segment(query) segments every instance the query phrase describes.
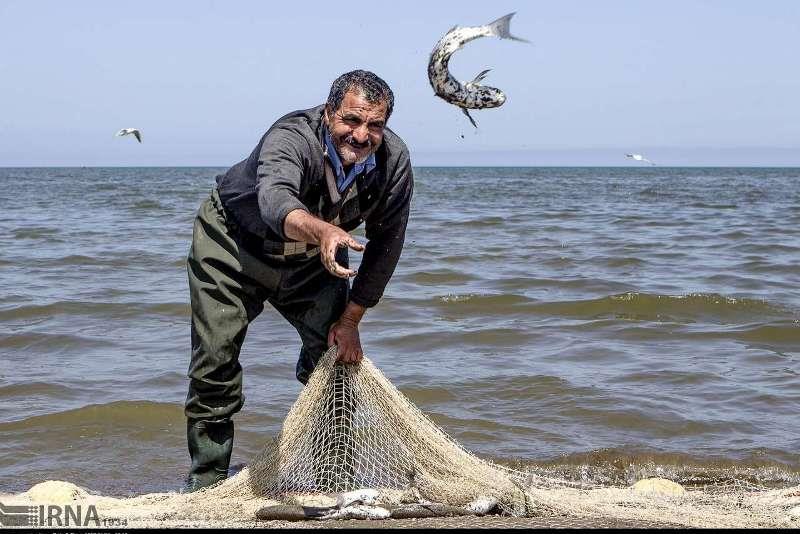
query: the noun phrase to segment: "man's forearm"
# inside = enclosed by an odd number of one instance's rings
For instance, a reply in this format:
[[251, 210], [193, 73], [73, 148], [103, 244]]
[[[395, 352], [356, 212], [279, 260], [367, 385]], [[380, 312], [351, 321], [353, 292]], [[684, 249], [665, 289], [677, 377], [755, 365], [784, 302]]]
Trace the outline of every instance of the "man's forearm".
[[347, 304], [344, 312], [343, 312], [339, 321], [341, 323], [353, 327], [357, 327], [366, 311], [366, 308], [352, 301]]
[[291, 239], [297, 241], [311, 243], [318, 246], [321, 242], [321, 237], [326, 229], [331, 225], [301, 209], [297, 209], [290, 212], [284, 219], [284, 233]]
[[320, 258], [324, 267], [333, 275], [342, 278], [348, 278], [356, 275], [356, 271], [343, 267], [336, 262], [336, 255], [339, 248], [350, 248], [357, 251], [364, 251], [364, 246], [356, 241], [349, 233], [310, 214], [302, 209], [296, 209], [289, 212], [284, 219], [283, 230], [289, 239], [318, 245], [320, 249]]

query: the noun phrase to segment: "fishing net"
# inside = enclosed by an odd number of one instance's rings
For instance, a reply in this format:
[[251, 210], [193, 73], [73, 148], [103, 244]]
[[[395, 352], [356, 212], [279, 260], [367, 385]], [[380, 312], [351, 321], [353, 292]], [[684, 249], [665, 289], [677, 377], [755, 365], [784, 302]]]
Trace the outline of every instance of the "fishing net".
[[[151, 494], [125, 500], [86, 495], [85, 502], [94, 502], [104, 513], [128, 519], [130, 526], [253, 526], [263, 510], [303, 505], [303, 510], [326, 510], [324, 517], [360, 517], [329, 514], [347, 493], [370, 491], [369, 502], [394, 511], [392, 517], [403, 517], [396, 510], [440, 511], [432, 515], [501, 514], [500, 524], [539, 526], [560, 518], [559, 526], [634, 526], [625, 521], [638, 521], [642, 525], [676, 525], [700, 527], [800, 527], [800, 487], [773, 490], [739, 485], [673, 492], [641, 491], [625, 487], [605, 487], [556, 478], [529, 470], [516, 470], [483, 460], [465, 450], [408, 400], [366, 357], [357, 365], [337, 365], [335, 346], [324, 356], [285, 419], [281, 432], [238, 474], [216, 486], [189, 494]], [[475, 524], [465, 517], [438, 521], [454, 526]], [[378, 518], [367, 511], [361, 518]]]
[[289, 495], [338, 493], [370, 488], [385, 492], [384, 500], [399, 492], [409, 498], [413, 495], [431, 502], [463, 507], [480, 498], [494, 499], [508, 513], [525, 514], [525, 494], [513, 472], [482, 460], [464, 450], [398, 391], [367, 358], [359, 365], [334, 365], [336, 351], [334, 347], [325, 357], [287, 416], [280, 434], [251, 465], [248, 481], [254, 493], [281, 499]]

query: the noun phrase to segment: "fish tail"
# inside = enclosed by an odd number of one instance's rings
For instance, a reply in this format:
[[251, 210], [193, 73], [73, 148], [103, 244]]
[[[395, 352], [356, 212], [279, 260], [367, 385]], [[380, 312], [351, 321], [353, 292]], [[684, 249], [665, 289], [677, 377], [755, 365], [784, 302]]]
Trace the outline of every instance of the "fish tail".
[[526, 40], [515, 36], [510, 33], [510, 22], [515, 12], [512, 12], [488, 24], [487, 26], [489, 30], [490, 34], [504, 39], [509, 39], [524, 42], [530, 42]]

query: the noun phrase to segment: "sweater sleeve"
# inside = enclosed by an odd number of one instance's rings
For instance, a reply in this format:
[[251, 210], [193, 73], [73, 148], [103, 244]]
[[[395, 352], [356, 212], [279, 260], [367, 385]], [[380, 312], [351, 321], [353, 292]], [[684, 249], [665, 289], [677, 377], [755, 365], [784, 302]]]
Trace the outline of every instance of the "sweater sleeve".
[[402, 251], [413, 192], [413, 173], [408, 153], [404, 150], [398, 160], [381, 201], [366, 221], [365, 233], [368, 240], [357, 275], [353, 283], [350, 300], [364, 307], [374, 307], [382, 296], [386, 286], [394, 271]]
[[259, 209], [262, 219], [268, 227], [285, 241], [292, 241], [286, 235], [283, 227], [286, 216], [295, 209], [308, 210], [299, 198], [304, 170], [304, 157], [301, 150], [307, 142], [301, 135], [286, 128], [276, 128], [266, 135], [261, 147], [256, 174], [256, 186]]

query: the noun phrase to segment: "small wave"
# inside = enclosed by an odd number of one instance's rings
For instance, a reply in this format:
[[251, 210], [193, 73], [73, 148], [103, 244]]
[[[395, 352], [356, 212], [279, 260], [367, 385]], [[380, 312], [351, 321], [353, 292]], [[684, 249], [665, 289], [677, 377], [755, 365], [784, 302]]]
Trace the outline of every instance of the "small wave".
[[160, 315], [175, 317], [190, 317], [191, 311], [189, 303], [160, 303], [156, 304], [141, 305], [143, 310], [148, 313], [151, 312]]
[[543, 302], [515, 294], [454, 293], [435, 297], [431, 304], [446, 316], [468, 316], [479, 313], [487, 313], [496, 316], [532, 313], [539, 315], [561, 316], [596, 320], [610, 318], [626, 320], [687, 323], [703, 321], [721, 324], [763, 323], [767, 320], [797, 320], [797, 312], [764, 300], [749, 298], [731, 297], [718, 294], [694, 293], [683, 295], [670, 295], [628, 292], [589, 300], [555, 301]]
[[448, 224], [454, 224], [466, 228], [474, 228], [495, 227], [504, 225], [507, 222], [504, 218], [496, 216], [489, 216], [480, 218], [461, 221], [452, 222]]
[[783, 253], [794, 254], [800, 252], [800, 247], [781, 243], [754, 243], [746, 242], [732, 247], [731, 249], [744, 255], [757, 255], [763, 257], [772, 257], [779, 253]]
[[800, 323], [796, 320], [783, 322], [779, 324], [762, 325], [744, 330], [731, 332], [732, 337], [748, 342], [755, 343], [763, 343], [771, 345], [780, 344], [785, 344], [795, 348], [800, 347]]
[[620, 406], [602, 407], [587, 405], [581, 406], [575, 406], [563, 409], [559, 415], [569, 421], [600, 422], [605, 426], [620, 430], [647, 434], [650, 439], [674, 439], [678, 437], [689, 438], [707, 435], [741, 432], [750, 435], [755, 435], [758, 430], [758, 425], [744, 421], [733, 422], [726, 420], [697, 420], [687, 419], [682, 415], [665, 411], [661, 413], [659, 419], [653, 419], [651, 410], [647, 410], [644, 406], [640, 409], [630, 406]]
[[722, 295], [697, 293], [675, 296], [669, 295], [628, 292], [592, 300], [540, 303], [535, 306], [540, 312], [571, 317], [595, 319], [612, 317], [617, 319], [630, 320], [689, 323], [704, 320], [723, 324], [762, 321], [767, 318], [784, 319], [794, 316], [791, 311], [763, 300], [728, 297]]
[[451, 320], [466, 317], [472, 317], [482, 314], [490, 314], [495, 316], [508, 315], [513, 315], [526, 312], [525, 308], [534, 301], [524, 296], [513, 294], [485, 294], [469, 293], [467, 294], [449, 294], [436, 297], [430, 303], [443, 318]]
[[73, 388], [65, 385], [48, 382], [34, 381], [36, 382], [29, 382], [12, 384], [0, 386], [0, 399], [6, 401], [15, 397], [28, 398], [32, 396], [45, 396], [60, 400], [76, 398], [80, 393]]
[[178, 388], [183, 389], [187, 381], [187, 378], [185, 374], [174, 371], [170, 371], [166, 372], [163, 372], [145, 380], [141, 385], [141, 389], [157, 389], [161, 388], [170, 389]]
[[734, 231], [725, 232], [717, 234], [717, 237], [721, 239], [738, 240], [748, 239], [753, 237], [751, 233], [747, 231], [741, 230], [732, 230]]
[[773, 279], [778, 279], [778, 275], [783, 275], [779, 278], [788, 279], [797, 272], [797, 265], [793, 264], [780, 264], [773, 261], [757, 260], [753, 260], [745, 263], [741, 264], [741, 269], [749, 273], [762, 274], [768, 274]]
[[[552, 460], [543, 462], [527, 461], [517, 465], [538, 474], [565, 479], [580, 483], [602, 486], [628, 486], [642, 479], [656, 477], [672, 480], [686, 487], [710, 490], [738, 485], [772, 488], [787, 487], [800, 483], [800, 465], [797, 457], [792, 458], [780, 451], [767, 451], [761, 450], [745, 451], [737, 458], [718, 458], [711, 459], [699, 458], [685, 454], [632, 449], [620, 449], [611, 448], [562, 456]], [[774, 459], [765, 460], [765, 455]]]
[[437, 297], [438, 302], [448, 304], [455, 304], [464, 305], [468, 303], [471, 305], [483, 305], [512, 306], [528, 302], [532, 300], [522, 296], [508, 294], [492, 295], [472, 293], [466, 294], [448, 294]]
[[422, 285], [458, 284], [466, 283], [478, 279], [473, 275], [450, 269], [438, 269], [411, 273], [405, 276], [409, 282]]
[[293, 376], [295, 368], [295, 362], [291, 359], [276, 358], [267, 358], [251, 363], [242, 363], [245, 367], [245, 372], [249, 375], [254, 377], [258, 376], [272, 378], [270, 377]]
[[537, 375], [525, 375], [521, 376], [496, 376], [488, 380], [474, 381], [474, 380], [458, 382], [450, 385], [449, 389], [455, 392], [460, 393], [466, 398], [477, 396], [481, 398], [491, 398], [500, 401], [509, 401], [517, 403], [522, 399], [536, 399], [545, 398], [552, 395], [561, 396], [576, 392], [575, 386], [570, 385], [568, 381], [561, 377]]
[[454, 414], [451, 410], [448, 414], [440, 413], [431, 413], [431, 418], [440, 426], [447, 429], [452, 434], [457, 437], [458, 441], [462, 441], [462, 433], [467, 432], [471, 433], [480, 432], [478, 433], [486, 432], [492, 435], [495, 442], [498, 435], [507, 434], [512, 434], [516, 437], [528, 436], [536, 434], [536, 430], [528, 426], [514, 425], [481, 417], [465, 411], [461, 416]]
[[39, 352], [44, 353], [51, 351], [62, 352], [60, 351], [75, 349], [85, 350], [89, 348], [106, 347], [112, 346], [113, 342], [108, 341], [101, 339], [70, 334], [59, 334], [40, 332], [26, 332], [4, 335], [0, 335], [0, 347], [10, 349], [21, 351], [26, 351], [35, 347]]
[[457, 264], [475, 262], [476, 260], [475, 255], [469, 254], [449, 254], [437, 260], [444, 263], [452, 263]]
[[64, 257], [53, 259], [51, 263], [54, 265], [63, 265], [67, 266], [74, 265], [96, 265], [105, 263], [100, 259], [83, 255], [72, 255]]
[[483, 346], [491, 348], [516, 348], [527, 345], [532, 339], [538, 338], [538, 334], [531, 333], [525, 329], [499, 328], [482, 328], [482, 329], [460, 332], [458, 336], [461, 343], [473, 347]]
[[42, 318], [50, 318], [60, 315], [86, 315], [91, 316], [121, 318], [155, 314], [176, 317], [184, 317], [189, 315], [189, 303], [158, 303], [154, 304], [136, 303], [125, 303], [74, 301], [59, 301], [48, 304], [19, 306], [0, 311], [0, 321], [9, 321], [23, 319]]
[[634, 257], [618, 257], [608, 257], [602, 260], [605, 265], [612, 268], [639, 267], [644, 266], [647, 262], [641, 259]]
[[610, 379], [608, 383], [624, 385], [625, 387], [649, 385], [680, 387], [697, 387], [714, 382], [719, 382], [720, 378], [718, 374], [694, 370], [690, 372], [667, 370], [654, 370], [620, 374]]
[[[128, 254], [112, 255], [98, 255], [92, 256], [80, 254], [73, 254], [59, 257], [43, 258], [37, 258], [36, 263], [37, 267], [50, 270], [63, 267], [80, 266], [91, 266], [112, 267], [118, 269], [128, 269], [141, 266], [152, 269], [154, 265], [159, 265], [164, 261], [162, 257], [155, 254], [139, 253], [134, 256]], [[26, 265], [28, 261], [26, 258], [15, 262], [15, 264], [22, 266]]]
[[178, 404], [140, 400], [141, 401], [119, 401], [103, 404], [93, 404], [70, 410], [43, 415], [39, 415], [16, 421], [0, 423], [0, 432], [20, 432], [43, 429], [49, 432], [58, 432], [68, 428], [75, 432], [92, 426], [141, 429], [143, 427], [155, 428], [179, 424], [184, 422], [183, 407]]
[[424, 387], [411, 386], [400, 388], [401, 392], [416, 404], [423, 405], [433, 404], [441, 402], [450, 402], [458, 398], [449, 387], [431, 385]]
[[404, 334], [393, 336], [386, 335], [382, 337], [381, 341], [382, 347], [403, 349], [405, 351], [417, 351], [422, 352], [446, 348], [450, 348], [464, 345], [465, 341], [462, 332], [448, 330], [442, 331], [420, 331], [412, 335]]
[[539, 263], [544, 267], [547, 267], [557, 271], [560, 270], [565, 270], [571, 268], [573, 268], [576, 264], [575, 260], [565, 256], [560, 256], [556, 257], [550, 257], [540, 261]]
[[620, 224], [621, 225], [626, 225], [629, 223], [637, 225], [643, 222], [648, 220], [648, 218], [642, 215], [633, 213], [635, 214], [630, 214], [618, 215], [610, 222], [614, 225]]
[[689, 207], [701, 208], [712, 209], [734, 209], [738, 208], [738, 204], [719, 204], [707, 203], [700, 201], [702, 202], [696, 202], [689, 204]]
[[24, 228], [18, 229], [13, 232], [13, 237], [16, 239], [32, 239], [51, 238], [61, 232], [58, 228], [46, 227], [32, 227], [30, 228]]
[[153, 200], [142, 200], [133, 204], [131, 207], [134, 211], [163, 210], [166, 208], [162, 204], [157, 201]]
[[121, 258], [86, 256], [79, 254], [74, 254], [58, 258], [53, 258], [47, 261], [48, 267], [53, 267], [57, 268], [61, 266], [78, 265], [95, 265], [111, 267], [130, 267], [131, 261], [129, 257]]

